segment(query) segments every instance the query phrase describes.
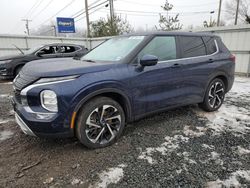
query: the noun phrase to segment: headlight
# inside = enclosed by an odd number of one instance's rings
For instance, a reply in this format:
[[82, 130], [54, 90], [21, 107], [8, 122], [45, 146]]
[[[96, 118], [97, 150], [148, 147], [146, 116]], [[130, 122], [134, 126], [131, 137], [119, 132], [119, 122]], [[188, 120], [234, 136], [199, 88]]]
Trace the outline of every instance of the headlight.
[[73, 80], [77, 78], [78, 77], [80, 76], [78, 75], [74, 75], [72, 76], [66, 76], [60, 77], [46, 78], [42, 78], [38, 80], [35, 84], [49, 83], [52, 82], [60, 82]]
[[55, 92], [51, 90], [45, 90], [40, 93], [41, 103], [42, 107], [47, 110], [53, 112], [57, 112], [58, 110], [57, 100], [57, 96]]

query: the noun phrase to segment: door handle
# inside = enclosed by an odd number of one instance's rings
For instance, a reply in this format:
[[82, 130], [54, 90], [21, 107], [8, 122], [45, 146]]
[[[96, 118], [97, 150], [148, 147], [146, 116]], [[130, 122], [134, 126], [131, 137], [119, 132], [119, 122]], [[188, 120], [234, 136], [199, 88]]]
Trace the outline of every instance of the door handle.
[[214, 61], [214, 59], [210, 59], [206, 62], [211, 63], [215, 62]]
[[183, 65], [176, 63], [172, 65], [171, 68], [179, 68]]

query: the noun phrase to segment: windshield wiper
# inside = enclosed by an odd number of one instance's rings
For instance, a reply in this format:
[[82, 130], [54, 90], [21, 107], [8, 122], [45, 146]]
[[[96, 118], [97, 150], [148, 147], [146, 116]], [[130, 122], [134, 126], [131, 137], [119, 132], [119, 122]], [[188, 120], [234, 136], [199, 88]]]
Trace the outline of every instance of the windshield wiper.
[[83, 61], [95, 63], [95, 61], [93, 60], [87, 59]]
[[13, 44], [12, 45], [17, 49], [24, 55], [24, 53], [20, 48]]

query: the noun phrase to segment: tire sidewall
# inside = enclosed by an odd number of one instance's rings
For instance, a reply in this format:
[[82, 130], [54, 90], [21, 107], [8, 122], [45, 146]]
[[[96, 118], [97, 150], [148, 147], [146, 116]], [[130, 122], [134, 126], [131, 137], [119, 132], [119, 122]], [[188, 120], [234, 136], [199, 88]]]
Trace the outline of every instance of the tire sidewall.
[[[124, 127], [125, 127], [125, 115], [124, 111], [120, 105], [115, 101], [109, 98], [105, 97], [98, 97], [85, 104], [79, 113], [76, 128], [76, 133], [79, 140], [79, 141], [87, 147], [93, 149], [106, 147], [115, 143], [118, 138], [122, 135]], [[116, 136], [113, 140], [108, 143], [104, 144], [96, 144], [91, 142], [88, 138], [85, 131], [86, 127], [87, 127], [86, 122], [86, 121], [89, 116], [93, 111], [95, 109], [98, 107], [102, 106], [104, 105], [111, 105], [115, 107], [119, 112], [121, 116], [121, 125], [119, 130]]]

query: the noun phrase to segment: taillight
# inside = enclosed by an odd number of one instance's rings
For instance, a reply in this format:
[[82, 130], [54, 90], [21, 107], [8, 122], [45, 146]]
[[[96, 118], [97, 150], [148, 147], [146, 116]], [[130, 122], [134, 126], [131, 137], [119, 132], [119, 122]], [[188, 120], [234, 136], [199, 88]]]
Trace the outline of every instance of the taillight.
[[235, 63], [236, 61], [236, 59], [235, 55], [231, 55], [230, 58], [231, 61]]

